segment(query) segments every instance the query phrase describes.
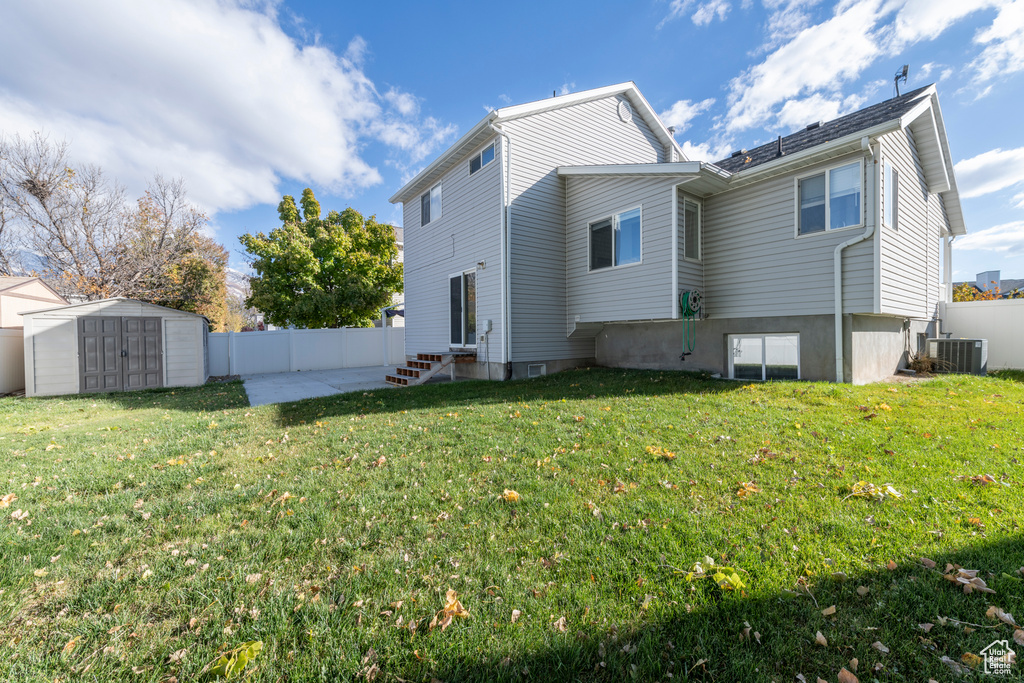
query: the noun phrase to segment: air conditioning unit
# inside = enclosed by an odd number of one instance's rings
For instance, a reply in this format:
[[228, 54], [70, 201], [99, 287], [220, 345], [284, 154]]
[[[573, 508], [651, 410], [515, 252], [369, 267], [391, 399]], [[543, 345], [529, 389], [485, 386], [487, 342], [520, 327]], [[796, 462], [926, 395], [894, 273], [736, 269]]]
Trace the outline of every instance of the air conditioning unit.
[[936, 372], [960, 373], [980, 375], [985, 375], [987, 371], [987, 340], [981, 339], [963, 339], [931, 338], [926, 341], [927, 354], [936, 360]]

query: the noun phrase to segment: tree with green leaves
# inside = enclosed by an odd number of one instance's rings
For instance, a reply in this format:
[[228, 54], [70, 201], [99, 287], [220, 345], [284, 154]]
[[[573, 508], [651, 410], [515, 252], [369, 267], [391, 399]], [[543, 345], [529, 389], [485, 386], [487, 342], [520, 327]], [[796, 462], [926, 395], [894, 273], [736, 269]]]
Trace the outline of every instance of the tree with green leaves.
[[302, 328], [369, 327], [380, 316], [380, 310], [391, 303], [392, 295], [403, 289], [403, 266], [398, 260], [398, 251], [393, 226], [376, 222], [374, 215], [366, 219], [352, 207], [321, 217], [321, 208], [311, 189], [305, 188], [301, 201], [301, 215], [293, 196], [285, 196], [277, 209], [283, 225], [267, 234], [244, 234], [239, 239], [253, 259], [251, 264], [256, 275], [250, 279], [250, 293], [245, 304], [263, 312], [267, 323], [283, 327], [292, 325]]

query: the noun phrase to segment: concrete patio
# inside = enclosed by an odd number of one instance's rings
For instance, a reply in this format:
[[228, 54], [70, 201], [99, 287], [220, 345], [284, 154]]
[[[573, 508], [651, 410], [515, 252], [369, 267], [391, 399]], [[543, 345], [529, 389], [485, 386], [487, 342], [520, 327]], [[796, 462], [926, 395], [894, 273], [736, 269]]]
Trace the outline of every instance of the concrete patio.
[[363, 391], [392, 388], [383, 381], [386, 374], [393, 371], [393, 366], [372, 366], [366, 367], [314, 371], [275, 373], [248, 375], [242, 377], [250, 405], [255, 406], [288, 402], [355, 391]]

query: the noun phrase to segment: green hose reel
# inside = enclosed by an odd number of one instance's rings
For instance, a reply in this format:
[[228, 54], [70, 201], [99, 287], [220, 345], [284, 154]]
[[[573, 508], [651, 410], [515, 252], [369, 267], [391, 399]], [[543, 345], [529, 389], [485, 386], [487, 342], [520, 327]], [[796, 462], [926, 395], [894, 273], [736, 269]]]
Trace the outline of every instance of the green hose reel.
[[695, 347], [696, 333], [696, 320], [701, 310], [701, 293], [696, 290], [685, 290], [680, 292], [679, 303], [683, 321], [683, 352], [680, 357], [680, 361], [685, 361], [685, 357], [693, 353]]

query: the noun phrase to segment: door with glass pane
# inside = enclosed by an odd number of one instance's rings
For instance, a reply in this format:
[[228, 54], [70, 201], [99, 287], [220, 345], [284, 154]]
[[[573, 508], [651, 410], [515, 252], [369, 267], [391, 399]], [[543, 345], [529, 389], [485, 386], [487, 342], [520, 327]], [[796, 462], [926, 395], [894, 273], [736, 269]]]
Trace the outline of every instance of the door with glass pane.
[[450, 326], [449, 342], [451, 347], [476, 347], [476, 270], [469, 270], [449, 276], [449, 310]]
[[799, 334], [779, 334], [777, 335], [730, 335], [728, 339], [729, 355], [729, 378], [752, 380], [800, 379], [799, 354]]

